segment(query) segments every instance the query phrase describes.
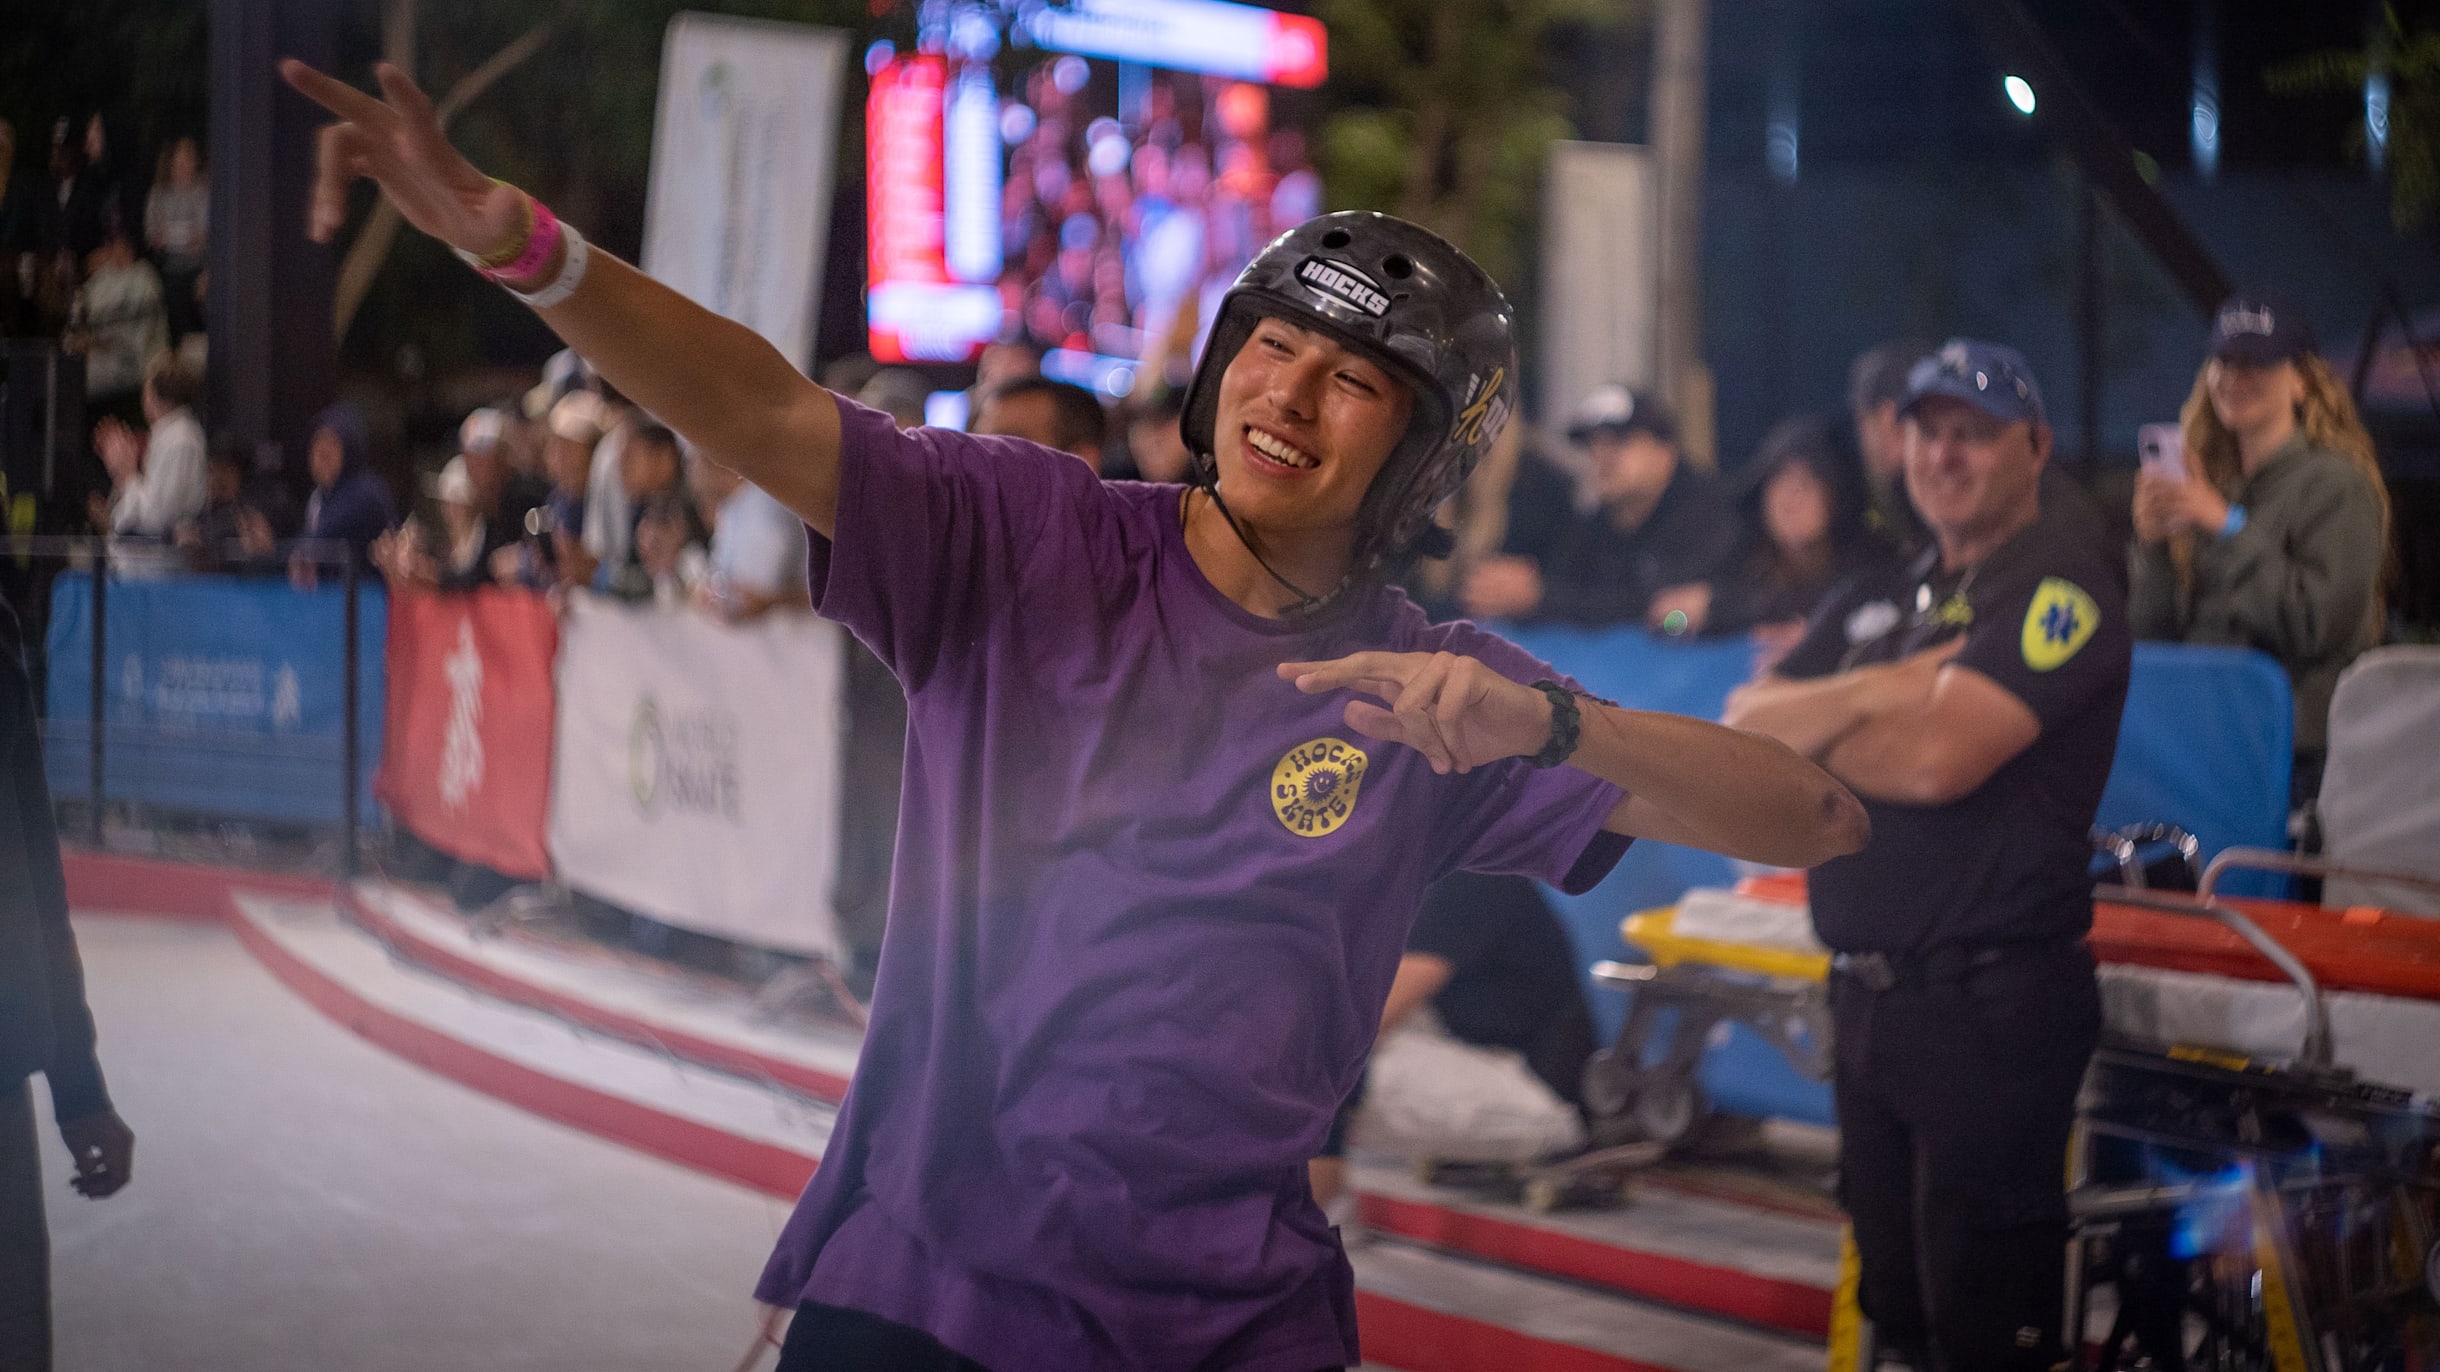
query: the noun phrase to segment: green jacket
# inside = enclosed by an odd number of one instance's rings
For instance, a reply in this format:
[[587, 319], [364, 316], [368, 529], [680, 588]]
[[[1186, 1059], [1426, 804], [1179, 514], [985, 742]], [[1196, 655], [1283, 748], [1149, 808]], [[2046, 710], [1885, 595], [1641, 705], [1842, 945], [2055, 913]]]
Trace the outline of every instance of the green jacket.
[[2301, 431], [2244, 481], [2233, 502], [2247, 510], [2246, 524], [2233, 536], [2197, 540], [2190, 593], [2182, 595], [2167, 544], [2136, 544], [2131, 559], [2130, 618], [2139, 637], [2256, 648], [2278, 659], [2291, 678], [2296, 712], [2296, 752], [2318, 756], [2326, 747], [2328, 709], [2337, 678], [2344, 667], [2378, 639], [2376, 596], [2386, 539], [2378, 491], [2344, 455], [2311, 446]]

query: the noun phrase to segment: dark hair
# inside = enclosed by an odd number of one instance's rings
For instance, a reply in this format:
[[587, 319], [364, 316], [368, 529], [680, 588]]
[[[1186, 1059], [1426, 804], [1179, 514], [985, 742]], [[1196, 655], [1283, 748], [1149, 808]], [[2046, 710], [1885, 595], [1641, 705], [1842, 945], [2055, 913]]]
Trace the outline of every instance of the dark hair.
[[146, 367], [145, 382], [163, 403], [173, 409], [195, 407], [203, 396], [200, 379], [184, 366], [176, 354], [165, 350], [154, 357]]
[[1002, 403], [1021, 396], [1037, 394], [1047, 396], [1053, 405], [1056, 447], [1071, 452], [1087, 447], [1098, 450], [1107, 444], [1107, 415], [1098, 397], [1085, 387], [1040, 376], [1027, 376], [1009, 380], [992, 390], [985, 403]]
[[253, 453], [250, 445], [237, 438], [225, 436], [211, 442], [207, 450], [207, 468], [223, 466], [234, 467], [242, 473], [250, 473], [253, 466]]
[[682, 458], [683, 453], [678, 436], [667, 426], [655, 423], [640, 426], [634, 431], [629, 441], [635, 443], [646, 444], [679, 452]]
[[1862, 414], [1884, 403], [1903, 403], [1906, 397], [1908, 375], [1914, 364], [1934, 351], [1934, 344], [1915, 338], [1900, 338], [1881, 343], [1856, 356], [1850, 366], [1848, 389], [1848, 406], [1851, 413]]
[[1146, 399], [1129, 405], [1127, 419], [1130, 424], [1155, 421], [1177, 421], [1183, 414], [1185, 406], [1185, 388], [1165, 385], [1157, 387]]
[[1765, 491], [1778, 474], [1792, 466], [1803, 466], [1825, 486], [1830, 504], [1829, 536], [1834, 546], [1844, 546], [1863, 533], [1869, 496], [1858, 461], [1835, 441], [1829, 421], [1816, 416], [1796, 416], [1778, 422], [1766, 435], [1743, 471], [1742, 504], [1753, 527], [1760, 530]]

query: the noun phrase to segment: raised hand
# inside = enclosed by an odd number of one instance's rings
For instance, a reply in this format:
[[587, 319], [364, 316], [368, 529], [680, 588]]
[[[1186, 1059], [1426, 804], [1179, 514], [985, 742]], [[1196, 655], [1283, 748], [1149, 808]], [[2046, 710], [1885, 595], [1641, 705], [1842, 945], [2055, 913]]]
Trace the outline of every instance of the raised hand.
[[1308, 695], [1347, 688], [1383, 701], [1350, 700], [1344, 717], [1349, 726], [1375, 739], [1403, 744], [1424, 754], [1437, 774], [1463, 773], [1501, 759], [1538, 753], [1550, 738], [1551, 702], [1541, 691], [1509, 680], [1477, 659], [1449, 653], [1406, 653], [1371, 651], [1326, 662], [1287, 663], [1277, 673]]
[[497, 250], [517, 237], [529, 212], [523, 192], [488, 179], [448, 143], [429, 99], [405, 74], [386, 62], [374, 67], [384, 98], [377, 98], [290, 58], [280, 64], [281, 75], [291, 86], [339, 118], [319, 132], [316, 177], [309, 214], [309, 235], [317, 242], [329, 242], [346, 218], [346, 190], [354, 177], [371, 177], [408, 223], [452, 246], [478, 255]]

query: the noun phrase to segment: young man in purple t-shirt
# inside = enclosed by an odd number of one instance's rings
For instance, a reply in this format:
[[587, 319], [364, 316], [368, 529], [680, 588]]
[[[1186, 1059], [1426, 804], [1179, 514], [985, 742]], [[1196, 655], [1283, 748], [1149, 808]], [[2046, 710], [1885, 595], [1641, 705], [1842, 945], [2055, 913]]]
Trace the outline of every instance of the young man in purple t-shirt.
[[1475, 264], [1431, 234], [1381, 215], [1332, 215], [1266, 248], [1224, 301], [1185, 415], [1192, 485], [1104, 483], [1070, 457], [1018, 440], [910, 430], [814, 387], [762, 340], [585, 245], [515, 189], [486, 180], [445, 144], [423, 95], [385, 66], [385, 102], [290, 63], [287, 78], [342, 118], [325, 133], [312, 229], [334, 231], [351, 177], [368, 174], [416, 226], [481, 259], [623, 392], [806, 520], [816, 607], [850, 626], [894, 671], [910, 702], [898, 856], [864, 1057], [823, 1161], [765, 1270], [758, 1297], [795, 1314], [781, 1368], [1219, 1368], [1303, 1372], [1357, 1362], [1351, 1269], [1305, 1183], [1305, 1167], [1359, 1073], [1423, 887], [1455, 869], [1521, 874], [1580, 891], [1601, 878], [1633, 835], [1697, 844], [1761, 861], [1804, 866], [1861, 846], [1861, 807], [1828, 776], [1779, 745], [1712, 725], [1590, 702], [1520, 650], [1467, 624], [1435, 626], [1381, 579], [1497, 435], [1516, 385], [1507, 302]]

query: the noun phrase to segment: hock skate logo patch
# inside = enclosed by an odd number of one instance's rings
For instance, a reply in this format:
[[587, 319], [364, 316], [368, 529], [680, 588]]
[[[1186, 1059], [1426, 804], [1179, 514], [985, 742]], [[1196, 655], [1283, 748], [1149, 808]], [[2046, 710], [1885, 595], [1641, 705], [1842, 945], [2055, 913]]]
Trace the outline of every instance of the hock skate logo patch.
[[1312, 838], [1328, 835], [1344, 824], [1356, 805], [1369, 762], [1367, 753], [1340, 739], [1324, 736], [1293, 748], [1278, 763], [1272, 776], [1271, 801], [1276, 815], [1289, 832]]
[[2092, 636], [2101, 617], [2098, 605], [2089, 594], [2065, 578], [2049, 577], [2040, 582], [2028, 607], [2021, 634], [2021, 653], [2027, 666], [2037, 672], [2050, 672], [2070, 660]]
[[1350, 306], [1376, 318], [1386, 315], [1391, 303], [1387, 294], [1370, 278], [1349, 265], [1315, 257], [1306, 257], [1296, 269], [1296, 278], [1312, 291]]

